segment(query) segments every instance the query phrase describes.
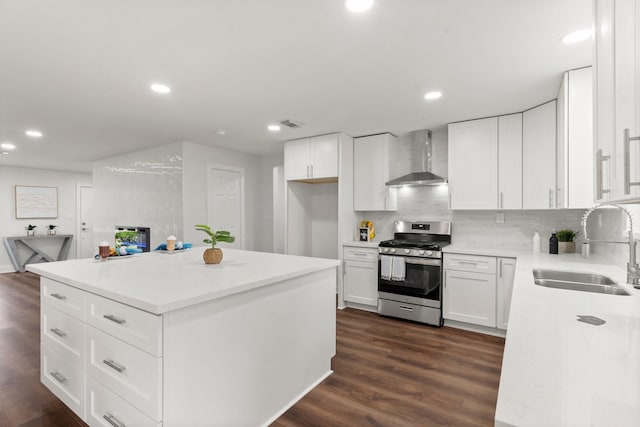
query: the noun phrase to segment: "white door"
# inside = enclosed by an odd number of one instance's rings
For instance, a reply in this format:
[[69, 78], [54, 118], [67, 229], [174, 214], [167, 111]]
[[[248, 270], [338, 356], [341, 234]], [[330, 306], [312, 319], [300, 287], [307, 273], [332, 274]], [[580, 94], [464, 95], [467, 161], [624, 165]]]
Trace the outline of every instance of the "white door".
[[78, 258], [90, 258], [94, 256], [97, 246], [94, 241], [93, 222], [93, 186], [79, 186], [79, 229], [77, 243], [77, 248]]
[[208, 219], [208, 224], [214, 230], [225, 230], [230, 232], [236, 239], [234, 243], [221, 243], [221, 247], [243, 248], [243, 219], [244, 215], [243, 208], [243, 171], [239, 169], [212, 167], [209, 170]]

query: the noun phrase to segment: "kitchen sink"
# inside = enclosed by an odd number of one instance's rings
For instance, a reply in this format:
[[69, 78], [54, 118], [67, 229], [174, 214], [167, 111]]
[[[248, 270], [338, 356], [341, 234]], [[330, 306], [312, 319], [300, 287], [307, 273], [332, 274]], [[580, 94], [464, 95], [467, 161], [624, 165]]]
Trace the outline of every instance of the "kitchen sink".
[[570, 290], [628, 296], [631, 294], [608, 277], [596, 274], [544, 269], [533, 269], [534, 281], [536, 285], [547, 287]]

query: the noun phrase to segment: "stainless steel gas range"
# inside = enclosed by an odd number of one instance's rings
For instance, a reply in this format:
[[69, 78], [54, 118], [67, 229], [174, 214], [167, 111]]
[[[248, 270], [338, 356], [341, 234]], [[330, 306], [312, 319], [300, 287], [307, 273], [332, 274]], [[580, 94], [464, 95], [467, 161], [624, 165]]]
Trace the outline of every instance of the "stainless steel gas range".
[[396, 317], [442, 327], [442, 248], [451, 243], [451, 222], [419, 222], [397, 221], [394, 224], [394, 239], [380, 242], [379, 246], [378, 285], [379, 296], [378, 303], [378, 313], [382, 315]]

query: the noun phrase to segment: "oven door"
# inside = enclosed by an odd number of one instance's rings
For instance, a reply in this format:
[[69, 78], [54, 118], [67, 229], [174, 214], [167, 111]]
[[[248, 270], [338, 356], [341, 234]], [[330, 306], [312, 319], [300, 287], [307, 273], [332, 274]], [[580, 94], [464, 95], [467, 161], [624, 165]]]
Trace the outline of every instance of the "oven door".
[[439, 301], [441, 293], [440, 287], [441, 281], [441, 259], [430, 259], [411, 257], [404, 257], [405, 269], [405, 276], [404, 280], [400, 280], [383, 279], [381, 272], [381, 259], [379, 256], [378, 265], [378, 288], [379, 292], [384, 292], [429, 299]]

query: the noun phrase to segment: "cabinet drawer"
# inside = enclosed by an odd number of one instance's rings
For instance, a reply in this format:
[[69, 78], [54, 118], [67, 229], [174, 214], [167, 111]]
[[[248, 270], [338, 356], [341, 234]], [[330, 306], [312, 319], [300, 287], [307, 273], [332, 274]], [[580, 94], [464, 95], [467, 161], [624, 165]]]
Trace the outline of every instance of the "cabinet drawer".
[[469, 255], [451, 254], [444, 254], [444, 270], [451, 270], [475, 272], [492, 274], [496, 275], [496, 258], [494, 257]]
[[41, 337], [42, 343], [55, 351], [74, 366], [83, 371], [85, 370], [84, 363], [85, 339], [85, 324], [77, 319], [54, 308], [44, 303], [41, 307]]
[[162, 317], [148, 313], [96, 295], [87, 293], [86, 302], [86, 315], [87, 323], [120, 339], [155, 356], [162, 356]]
[[345, 246], [343, 256], [344, 260], [363, 261], [373, 262], [377, 263], [378, 259], [378, 248], [371, 248], [351, 247]]
[[41, 381], [54, 394], [72, 410], [83, 419], [85, 419], [84, 412], [85, 406], [84, 402], [85, 388], [85, 374], [80, 370], [73, 366], [63, 358], [45, 345], [41, 345]]
[[84, 321], [84, 300], [86, 292], [41, 276], [41, 302], [56, 308], [76, 318]]
[[87, 375], [96, 379], [119, 396], [156, 421], [162, 421], [162, 360], [92, 327], [87, 325]]
[[109, 390], [91, 377], [87, 377], [86, 410], [86, 421], [89, 425], [94, 426], [115, 427], [113, 426], [140, 427], [160, 427], [162, 423], [156, 422]]

